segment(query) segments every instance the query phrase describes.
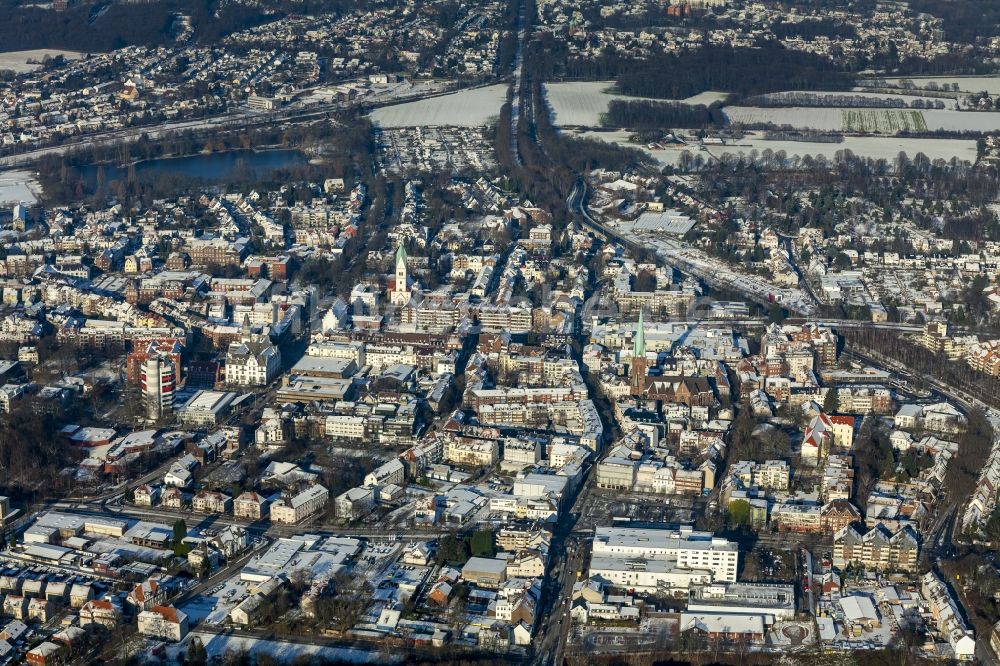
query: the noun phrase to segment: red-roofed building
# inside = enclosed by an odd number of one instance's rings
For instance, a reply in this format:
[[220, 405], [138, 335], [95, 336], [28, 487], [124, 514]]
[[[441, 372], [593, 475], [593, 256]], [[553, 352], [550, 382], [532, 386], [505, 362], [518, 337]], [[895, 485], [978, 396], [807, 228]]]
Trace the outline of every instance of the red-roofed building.
[[120, 623], [121, 614], [118, 608], [113, 605], [110, 601], [102, 600], [90, 600], [79, 611], [80, 624], [83, 628], [91, 624], [98, 624], [106, 627], [110, 629], [115, 629]]
[[159, 582], [153, 579], [149, 579], [135, 586], [128, 596], [128, 604], [138, 611], [148, 610], [154, 606], [163, 603], [166, 597], [166, 592], [159, 583]]
[[138, 616], [138, 632], [144, 636], [177, 642], [182, 641], [189, 631], [187, 615], [172, 606], [154, 606], [148, 610], [141, 612]]

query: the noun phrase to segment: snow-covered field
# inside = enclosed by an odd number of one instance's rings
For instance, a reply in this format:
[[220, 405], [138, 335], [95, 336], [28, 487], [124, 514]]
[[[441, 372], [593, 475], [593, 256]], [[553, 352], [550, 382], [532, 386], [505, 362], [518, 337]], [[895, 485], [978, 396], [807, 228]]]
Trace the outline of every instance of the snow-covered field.
[[0, 172], [0, 204], [5, 205], [20, 202], [31, 204], [36, 203], [38, 198], [36, 193], [40, 191], [40, 186], [32, 173], [28, 171], [18, 170]]
[[706, 91], [696, 95], [680, 100], [684, 103], [692, 105], [703, 105], [708, 106], [715, 102], [720, 102], [725, 100], [731, 93], [712, 91]]
[[[550, 82], [544, 85], [545, 96], [553, 115], [553, 125], [561, 126], [600, 127], [600, 115], [607, 112], [610, 102], [615, 99], [632, 100], [641, 100], [650, 98], [632, 97], [607, 92], [616, 83], [613, 81]], [[725, 99], [727, 93], [708, 91], [679, 101], [694, 105], [700, 104], [707, 105]], [[666, 102], [671, 100], [657, 99], [651, 101]]]
[[856, 155], [876, 159], [884, 159], [891, 162], [897, 158], [901, 151], [911, 158], [921, 152], [932, 160], [940, 159], [949, 160], [954, 157], [964, 161], [975, 162], [977, 155], [976, 142], [972, 140], [921, 138], [875, 137], [870, 136], [860, 137], [846, 136], [841, 143], [818, 143], [765, 140], [758, 135], [745, 138], [737, 145], [711, 146], [708, 151], [714, 156], [725, 154], [749, 154], [753, 149], [760, 153], [768, 149], [774, 152], [784, 151], [788, 157], [809, 155], [814, 157], [821, 155], [832, 160], [838, 151], [849, 150]]
[[[870, 109], [815, 108], [799, 107], [773, 108], [732, 106], [724, 109], [730, 123], [772, 123], [777, 126], [788, 126], [799, 129], [810, 129], [835, 132], [852, 130], [851, 123], [847, 121], [848, 117], [860, 111], [881, 111]], [[1000, 112], [966, 112], [947, 109], [943, 110], [919, 110], [928, 131], [1000, 131]], [[895, 109], [881, 110], [883, 114], [896, 111], [895, 115], [913, 113], [913, 110]]]
[[612, 85], [614, 81], [545, 83], [544, 93], [549, 106], [552, 111], [553, 123], [557, 126], [598, 126], [600, 115], [606, 112], [611, 100], [623, 97], [605, 92]]
[[505, 102], [508, 89], [507, 85], [494, 85], [376, 109], [370, 114], [374, 124], [387, 128], [430, 126], [445, 126], [476, 127], [489, 124], [491, 118], [498, 116], [501, 108]]
[[801, 129], [811, 129], [823, 131], [842, 131], [843, 123], [841, 109], [833, 108], [787, 107], [779, 108], [751, 107], [732, 106], [725, 109], [725, 114], [729, 123], [743, 123], [748, 124], [771, 123], [777, 126], [788, 126]]
[[934, 82], [939, 88], [947, 84], [957, 83], [960, 91], [967, 92], [976, 92], [985, 91], [991, 94], [1000, 94], [1000, 77], [995, 76], [969, 77], [942, 76], [938, 77], [917, 77], [887, 78], [883, 80], [892, 85], [897, 85], [904, 80], [912, 81], [916, 89], [925, 88], [929, 82]]
[[976, 144], [974, 140], [918, 138], [876, 137], [872, 136], [860, 137], [846, 136], [841, 143], [824, 143], [764, 140], [761, 133], [750, 133], [736, 145], [711, 146], [708, 151], [701, 151], [697, 144], [686, 146], [672, 146], [661, 149], [653, 149], [628, 142], [628, 131], [609, 132], [584, 132], [577, 135], [639, 149], [665, 165], [678, 165], [682, 154], [687, 151], [692, 155], [719, 157], [726, 154], [741, 154], [748, 155], [755, 150], [759, 154], [768, 149], [774, 152], [784, 151], [787, 157], [823, 156], [832, 161], [838, 151], [849, 150], [856, 155], [876, 159], [884, 159], [891, 163], [903, 151], [911, 158], [921, 152], [932, 160], [940, 159], [949, 160], [954, 157], [964, 161], [974, 162], [976, 158]]
[[[78, 52], [53, 49], [34, 49], [36, 50], [15, 51], [0, 53], [0, 70], [12, 70], [18, 74], [33, 71], [39, 69], [46, 55], [53, 57], [61, 54], [68, 60], [77, 60], [84, 56]], [[29, 65], [28, 60], [38, 61]]]
[[254, 656], [265, 652], [281, 664], [288, 664], [300, 657], [316, 657], [322, 660], [341, 661], [355, 663], [398, 663], [402, 661], [402, 656], [389, 655], [382, 653], [353, 648], [339, 648], [261, 639], [229, 635], [225, 636], [194, 631], [181, 643], [169, 646], [166, 652], [169, 661], [176, 662], [176, 656], [181, 650], [185, 651], [194, 636], [198, 636], [205, 647], [209, 658], [218, 657], [222, 658], [228, 653], [237, 654], [243, 651]]

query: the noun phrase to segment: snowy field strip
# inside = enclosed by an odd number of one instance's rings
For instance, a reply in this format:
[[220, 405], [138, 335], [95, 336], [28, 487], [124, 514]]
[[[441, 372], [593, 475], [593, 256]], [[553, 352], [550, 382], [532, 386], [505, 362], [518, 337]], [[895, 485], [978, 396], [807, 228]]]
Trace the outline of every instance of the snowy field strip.
[[429, 126], [479, 127], [489, 124], [491, 120], [499, 116], [500, 110], [506, 99], [507, 92], [509, 87], [505, 85], [493, 85], [376, 109], [370, 115], [374, 124], [384, 128], [420, 127]]
[[331, 647], [230, 635], [219, 635], [194, 631], [181, 643], [170, 646], [167, 651], [168, 659], [176, 664], [176, 653], [186, 649], [192, 637], [198, 636], [205, 647], [209, 660], [215, 657], [224, 658], [227, 654], [238, 654], [242, 652], [252, 655], [267, 654], [282, 664], [289, 664], [300, 658], [316, 658], [324, 660], [362, 664], [367, 663], [398, 663], [402, 661], [402, 655], [393, 655], [354, 648]]
[[[78, 52], [55, 49], [33, 49], [35, 50], [15, 51], [0, 53], [0, 70], [11, 70], [19, 74], [34, 71], [41, 68], [41, 63], [47, 55], [53, 57], [61, 55], [68, 60], [77, 60], [84, 56]], [[29, 65], [29, 60], [38, 61]]]
[[949, 86], [954, 83], [958, 84], [959, 91], [969, 93], [985, 91], [992, 95], [1000, 94], [1000, 76], [936, 76], [934, 77], [900, 77], [880, 79], [885, 81], [891, 85], [899, 85], [902, 80], [912, 81], [916, 89], [926, 88], [928, 83], [934, 82], [939, 89], [947, 85]]
[[607, 112], [611, 101], [616, 99], [636, 101], [647, 100], [665, 103], [675, 101], [693, 105], [708, 105], [726, 98], [727, 93], [709, 91], [681, 100], [654, 99], [621, 95], [607, 92], [615, 85], [615, 81], [577, 81], [567, 82], [545, 83], [544, 90], [546, 100], [553, 114], [553, 125], [561, 126], [600, 127], [600, 115]]
[[810, 129], [829, 132], [851, 131], [892, 132], [893, 127], [922, 131], [919, 119], [914, 127], [913, 119], [921, 118], [927, 131], [964, 131], [981, 132], [1000, 131], [1000, 112], [985, 112], [944, 110], [878, 109], [850, 108], [820, 108], [798, 107], [775, 108], [734, 106], [724, 109], [729, 123], [771, 123], [778, 127], [787, 126], [798, 129]]
[[911, 159], [920, 152], [932, 160], [957, 158], [962, 161], [975, 162], [977, 156], [975, 140], [962, 139], [912, 138], [869, 136], [862, 137], [846, 136], [840, 143], [831, 143], [764, 140], [761, 133], [750, 133], [736, 144], [711, 146], [708, 151], [701, 151], [698, 144], [651, 149], [646, 146], [628, 142], [629, 131], [585, 132], [573, 135], [621, 145], [641, 150], [663, 165], [678, 165], [682, 154], [686, 151], [692, 155], [701, 155], [706, 159], [727, 154], [749, 156], [753, 150], [760, 154], [767, 150], [777, 153], [784, 150], [787, 158], [810, 156], [814, 158], [821, 156], [832, 161], [838, 151], [849, 150], [856, 155], [876, 159], [884, 159], [892, 163], [902, 151]]

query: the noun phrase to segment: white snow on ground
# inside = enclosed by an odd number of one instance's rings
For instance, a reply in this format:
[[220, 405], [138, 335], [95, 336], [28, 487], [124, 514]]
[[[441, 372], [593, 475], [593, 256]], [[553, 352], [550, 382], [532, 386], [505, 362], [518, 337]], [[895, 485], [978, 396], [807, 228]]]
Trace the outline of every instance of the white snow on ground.
[[[651, 98], [633, 97], [607, 92], [615, 85], [615, 81], [580, 81], [569, 82], [545, 83], [544, 88], [545, 96], [553, 115], [553, 124], [557, 126], [571, 126], [594, 127], [600, 126], [600, 115], [607, 112], [610, 102], [615, 99], [632, 100], [647, 100]], [[683, 100], [673, 100], [694, 105], [700, 104], [707, 105], [726, 98], [727, 93], [707, 91]], [[668, 102], [672, 100], [655, 99], [649, 101]]]
[[191, 624], [200, 623], [206, 619], [212, 612], [215, 607], [216, 602], [216, 598], [202, 595], [199, 595], [179, 606], [180, 608], [188, 617]]
[[0, 171], [0, 204], [23, 202], [29, 204], [37, 203], [37, 197], [36, 193], [40, 191], [40, 186], [32, 172], [22, 170]]
[[714, 146], [703, 152], [698, 144], [683, 146], [668, 146], [661, 149], [651, 149], [646, 146], [628, 142], [629, 131], [615, 131], [610, 132], [585, 132], [574, 135], [608, 142], [639, 149], [665, 165], [677, 165], [684, 150], [694, 155], [700, 154], [707, 159], [709, 155], [716, 157], [726, 154], [749, 154], [753, 149], [760, 153], [769, 148], [773, 152], [785, 151], [787, 157], [808, 155], [814, 157], [821, 155], [832, 161], [838, 151], [849, 150], [859, 156], [888, 160], [891, 164], [903, 151], [911, 158], [920, 152], [932, 160], [940, 159], [949, 160], [953, 157], [970, 162], [976, 161], [976, 144], [974, 140], [882, 137], [870, 136], [861, 137], [847, 136], [839, 143], [825, 143], [763, 140], [761, 133], [750, 133], [736, 145]]
[[765, 140], [758, 135], [741, 139], [737, 145], [710, 146], [709, 151], [712, 155], [748, 153], [753, 149], [760, 153], [769, 148], [773, 152], [785, 151], [788, 156], [822, 155], [832, 160], [838, 151], [849, 150], [859, 156], [881, 159], [891, 162], [897, 158], [900, 152], [905, 152], [908, 157], [913, 158], [917, 153], [922, 153], [932, 160], [939, 159], [949, 160], [953, 157], [974, 163], [977, 157], [976, 141], [970, 140], [923, 138], [904, 138], [867, 136], [863, 137], [845, 136], [842, 143], [819, 143]]
[[181, 643], [169, 646], [166, 651], [168, 662], [175, 663], [177, 654], [187, 649], [189, 643], [194, 636], [198, 636], [204, 645], [209, 658], [216, 657], [223, 657], [227, 652], [236, 653], [243, 651], [254, 655], [265, 653], [273, 657], [280, 663], [288, 664], [300, 656], [315, 656], [322, 659], [346, 661], [354, 663], [399, 663], [403, 661], [402, 656], [393, 655], [354, 648], [329, 647], [237, 636], [224, 636], [194, 631]]
[[[53, 57], [57, 55], [62, 55], [68, 60], [77, 60], [84, 56], [78, 52], [55, 49], [33, 49], [35, 50], [15, 51], [0, 53], [0, 70], [12, 70], [17, 74], [33, 71], [39, 69], [46, 55]], [[33, 60], [38, 62], [29, 64], [27, 60]]]
[[981, 112], [969, 111], [965, 112], [950, 110], [930, 110], [923, 113], [928, 130], [969, 131], [995, 131], [1000, 130], [1000, 112]]
[[749, 107], [734, 106], [725, 108], [726, 117], [730, 123], [771, 123], [779, 127], [786, 126], [801, 129], [811, 129], [823, 131], [841, 131], [843, 126], [841, 109], [835, 108], [784, 107], [780, 108]]
[[730, 93], [716, 91], [706, 91], [679, 101], [686, 104], [693, 105], [703, 105], [708, 106], [715, 102], [720, 102], [725, 100], [730, 94]]
[[493, 85], [376, 109], [370, 115], [374, 124], [385, 128], [431, 126], [477, 127], [489, 124], [490, 120], [498, 116], [501, 108], [505, 102], [508, 89], [507, 85]]
[[615, 99], [628, 99], [624, 96], [613, 94], [606, 91], [614, 85], [614, 81], [584, 81], [578, 82], [546, 83], [544, 87], [545, 96], [552, 111], [553, 124], [557, 126], [579, 126], [596, 127], [600, 126], [600, 115], [607, 112], [610, 102]]
[[991, 94], [1000, 94], [1000, 77], [992, 76], [974, 77], [939, 76], [941, 77], [909, 77], [880, 79], [897, 86], [903, 79], [912, 81], [917, 89], [924, 88], [931, 82], [936, 83], [939, 88], [947, 84], [958, 83], [960, 92], [976, 92], [985, 91]]

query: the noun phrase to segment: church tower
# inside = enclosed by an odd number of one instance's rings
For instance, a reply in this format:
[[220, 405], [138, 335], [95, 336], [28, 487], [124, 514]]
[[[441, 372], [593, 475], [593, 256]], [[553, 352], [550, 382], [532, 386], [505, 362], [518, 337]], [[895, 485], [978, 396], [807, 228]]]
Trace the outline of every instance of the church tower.
[[635, 335], [632, 356], [630, 363], [631, 392], [633, 396], [640, 396], [645, 392], [646, 378], [646, 372], [648, 365], [646, 356], [643, 313], [641, 309]]
[[407, 270], [407, 253], [402, 243], [399, 244], [395, 256], [395, 283], [390, 296], [391, 303], [395, 305], [404, 305], [409, 302], [411, 294], [409, 288]]

